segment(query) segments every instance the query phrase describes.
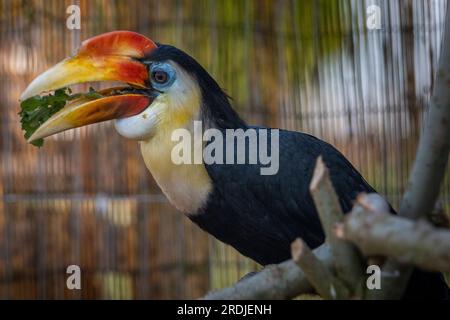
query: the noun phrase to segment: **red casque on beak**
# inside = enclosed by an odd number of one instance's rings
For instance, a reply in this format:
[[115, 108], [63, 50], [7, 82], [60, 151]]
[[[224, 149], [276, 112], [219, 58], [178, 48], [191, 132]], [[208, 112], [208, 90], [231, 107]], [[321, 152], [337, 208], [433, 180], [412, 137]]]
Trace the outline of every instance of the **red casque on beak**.
[[[33, 80], [21, 96], [21, 100], [40, 94], [79, 83], [99, 81], [120, 81], [139, 88], [146, 88], [149, 77], [146, 65], [138, 61], [149, 54], [158, 47], [153, 41], [138, 33], [127, 31], [115, 31], [96, 36], [83, 42], [76, 55], [62, 61]], [[114, 92], [112, 95], [94, 100], [77, 99], [72, 101], [48, 120], [30, 137], [29, 142], [64, 130], [106, 120], [138, 114], [151, 104], [151, 99], [148, 95], [131, 93], [116, 95], [114, 90], [104, 92]]]

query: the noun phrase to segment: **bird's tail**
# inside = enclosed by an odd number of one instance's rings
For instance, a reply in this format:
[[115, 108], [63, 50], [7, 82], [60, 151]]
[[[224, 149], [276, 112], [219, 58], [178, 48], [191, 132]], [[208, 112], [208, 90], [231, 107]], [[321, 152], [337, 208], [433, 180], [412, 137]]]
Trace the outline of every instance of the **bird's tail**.
[[433, 300], [450, 300], [450, 290], [448, 286], [442, 273], [430, 272], [424, 271], [420, 269], [415, 268], [410, 278], [408, 285], [404, 294], [403, 299], [410, 300], [422, 300], [426, 299]]

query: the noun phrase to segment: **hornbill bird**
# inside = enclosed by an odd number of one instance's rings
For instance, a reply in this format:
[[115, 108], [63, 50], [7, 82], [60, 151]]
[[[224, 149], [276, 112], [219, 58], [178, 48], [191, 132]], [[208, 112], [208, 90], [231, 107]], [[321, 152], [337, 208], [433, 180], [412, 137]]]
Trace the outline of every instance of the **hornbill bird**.
[[[277, 174], [263, 175], [259, 172], [263, 164], [259, 161], [253, 164], [215, 163], [175, 164], [171, 159], [172, 150], [177, 142], [172, 139], [171, 134], [175, 129], [183, 128], [193, 132], [193, 121], [202, 121], [204, 129], [213, 128], [225, 133], [227, 129], [255, 129], [259, 136], [264, 127], [252, 127], [242, 120], [233, 109], [228, 97], [216, 82], [200, 64], [186, 53], [172, 46], [156, 43], [140, 34], [128, 31], [114, 31], [94, 37], [83, 42], [76, 55], [62, 61], [34, 79], [21, 96], [21, 100], [49, 91], [79, 83], [98, 81], [119, 81], [128, 85], [119, 92], [112, 90], [102, 98], [88, 101], [83, 99], [67, 105], [38, 128], [29, 140], [41, 138], [72, 128], [107, 120], [115, 119], [115, 127], [122, 136], [139, 141], [140, 147], [146, 166], [163, 192], [173, 205], [201, 228], [223, 242], [230, 245], [244, 255], [263, 265], [278, 263], [290, 258], [290, 243], [300, 236], [311, 248], [315, 248], [324, 242], [324, 234], [309, 189], [309, 185], [316, 160], [321, 154], [330, 171], [330, 175], [344, 213], [350, 211], [353, 201], [359, 192], [376, 192], [345, 157], [331, 145], [308, 134], [280, 129], [278, 140], [279, 165]], [[405, 293], [404, 298], [445, 298], [449, 292], [441, 274], [427, 272], [415, 269]]]

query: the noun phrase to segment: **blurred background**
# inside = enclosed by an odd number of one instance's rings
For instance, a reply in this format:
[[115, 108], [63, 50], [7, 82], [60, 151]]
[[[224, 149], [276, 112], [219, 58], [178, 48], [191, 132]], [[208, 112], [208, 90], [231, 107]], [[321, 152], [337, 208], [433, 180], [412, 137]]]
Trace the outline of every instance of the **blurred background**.
[[[34, 77], [73, 52], [82, 40], [104, 32], [121, 29], [137, 31], [159, 42], [172, 44], [189, 53], [207, 69], [233, 99], [234, 106], [248, 122], [310, 133], [331, 143], [344, 153], [378, 191], [384, 194], [396, 208], [406, 184], [431, 90], [440, 48], [446, 4], [446, 0], [318, 0], [236, 0], [206, 1], [193, 0], [149, 1], [120, 0], [48, 1], [0, 1], [0, 298], [94, 298], [101, 299], [198, 298], [209, 290], [230, 285], [247, 273], [260, 267], [204, 233], [170, 205], [144, 166], [137, 143], [120, 137], [109, 122], [70, 131], [47, 139], [41, 150], [26, 143], [19, 122], [19, 95]], [[82, 290], [66, 290], [66, 267], [71, 264], [80, 265], [82, 272]], [[66, 7], [75, 3], [81, 7], [81, 30], [68, 30]], [[375, 18], [366, 10], [371, 4], [379, 7], [381, 29], [368, 28], [367, 19]], [[446, 212], [450, 211], [450, 182], [447, 176], [439, 203]]]

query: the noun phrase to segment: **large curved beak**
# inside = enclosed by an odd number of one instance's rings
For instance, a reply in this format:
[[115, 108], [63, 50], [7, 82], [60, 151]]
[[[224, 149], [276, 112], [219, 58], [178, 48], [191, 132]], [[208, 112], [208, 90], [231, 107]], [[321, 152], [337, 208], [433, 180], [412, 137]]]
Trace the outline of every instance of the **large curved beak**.
[[[128, 31], [115, 31], [94, 37], [83, 42], [76, 55], [60, 62], [34, 79], [21, 95], [22, 101], [39, 94], [80, 83], [99, 81], [118, 81], [126, 83], [135, 88], [147, 89], [149, 79], [147, 67], [141, 60], [158, 46], [153, 41], [137, 33]], [[142, 94], [146, 90], [141, 90], [137, 93], [116, 94], [119, 90], [106, 90], [107, 96], [93, 100], [78, 99], [69, 103], [61, 110], [46, 121], [28, 140], [32, 141], [41, 138], [69, 129], [107, 120], [134, 115], [143, 111], [151, 102], [152, 98], [150, 94]]]

